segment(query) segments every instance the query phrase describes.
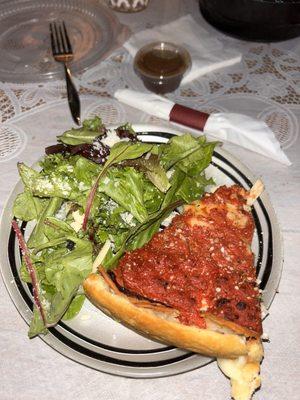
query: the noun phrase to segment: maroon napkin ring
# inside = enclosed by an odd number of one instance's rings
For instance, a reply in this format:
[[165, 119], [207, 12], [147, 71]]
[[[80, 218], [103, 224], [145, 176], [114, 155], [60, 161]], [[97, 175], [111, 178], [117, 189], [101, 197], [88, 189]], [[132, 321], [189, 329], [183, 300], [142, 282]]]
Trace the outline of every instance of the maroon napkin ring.
[[199, 130], [203, 131], [206, 123], [210, 115], [206, 113], [196, 110], [177, 104], [175, 104], [172, 108], [169, 115], [169, 120], [173, 122], [193, 128]]

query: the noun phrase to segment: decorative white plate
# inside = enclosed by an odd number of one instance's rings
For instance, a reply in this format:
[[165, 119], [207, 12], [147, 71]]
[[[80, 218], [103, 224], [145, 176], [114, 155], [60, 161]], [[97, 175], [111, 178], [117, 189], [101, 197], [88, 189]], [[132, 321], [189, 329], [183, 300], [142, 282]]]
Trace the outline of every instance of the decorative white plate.
[[14, 0], [1, 3], [0, 14], [0, 54], [1, 58], [0, 73], [0, 80], [18, 82], [33, 82], [63, 78], [63, 67], [54, 60], [51, 51], [49, 31], [49, 22], [57, 20], [64, 20], [66, 25], [74, 53], [74, 60], [70, 64], [71, 70], [75, 73], [83, 70], [99, 61], [115, 48], [119, 46], [127, 37], [128, 29], [121, 25], [113, 11], [101, 4], [99, 0], [54, 0], [50, 1], [44, 0]]
[[[55, 328], [51, 328], [49, 334], [40, 338], [64, 355], [80, 363], [107, 373], [137, 378], [161, 377], [181, 373], [203, 366], [212, 361], [212, 359], [156, 342], [148, 339], [126, 328], [119, 323], [106, 316], [86, 300], [80, 314], [74, 319], [67, 322], [60, 322]], [[282, 241], [277, 219], [267, 193], [264, 192], [254, 205], [253, 213], [256, 229], [253, 245], [253, 250], [256, 255], [256, 265], [263, 292], [263, 303], [269, 309], [279, 283], [282, 266]], [[27, 284], [22, 282], [19, 275], [20, 261], [20, 253], [15, 235], [11, 229], [12, 205], [16, 195], [22, 191], [23, 187], [21, 181], [15, 187], [8, 200], [2, 216], [0, 228], [0, 236], [1, 250], [0, 259], [3, 278], [8, 291], [16, 307], [27, 323], [31, 320], [32, 296]], [[207, 169], [207, 174], [213, 177], [217, 185], [225, 184], [229, 185], [237, 183], [248, 189], [252, 186], [256, 179], [242, 163], [221, 148], [217, 148], [214, 153], [211, 166]], [[172, 135], [176, 134], [176, 130], [146, 125], [135, 125], [135, 130], [140, 133], [140, 139], [146, 142], [152, 142], [165, 143]], [[25, 233], [29, 228], [24, 224]]]

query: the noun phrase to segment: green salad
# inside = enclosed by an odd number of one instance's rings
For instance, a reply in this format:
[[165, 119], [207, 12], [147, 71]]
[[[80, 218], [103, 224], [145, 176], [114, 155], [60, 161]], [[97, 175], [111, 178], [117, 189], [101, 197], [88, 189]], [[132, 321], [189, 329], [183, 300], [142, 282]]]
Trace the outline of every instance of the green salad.
[[[89, 273], [96, 270], [101, 265], [107, 269], [112, 269], [125, 252], [138, 248], [148, 242], [171, 212], [182, 205], [200, 198], [208, 185], [214, 184], [211, 179], [207, 179], [204, 172], [206, 167], [210, 164], [216, 142], [207, 142], [204, 136], [196, 138], [189, 134], [173, 137], [165, 144], [153, 144], [139, 141], [137, 135], [128, 123], [113, 130], [107, 130], [99, 117], [84, 121], [82, 128], [68, 130], [58, 137], [58, 143], [46, 149], [46, 153], [37, 170], [22, 163], [17, 164], [24, 187], [24, 192], [18, 195], [15, 201], [13, 211], [15, 219], [12, 224], [17, 235], [22, 252], [21, 279], [32, 284], [34, 299], [34, 311], [29, 330], [29, 338], [47, 332], [47, 328], [55, 325], [58, 321], [73, 318], [80, 310], [85, 298], [82, 288], [82, 283]], [[26, 243], [18, 227], [19, 221], [30, 221], [33, 229]]]

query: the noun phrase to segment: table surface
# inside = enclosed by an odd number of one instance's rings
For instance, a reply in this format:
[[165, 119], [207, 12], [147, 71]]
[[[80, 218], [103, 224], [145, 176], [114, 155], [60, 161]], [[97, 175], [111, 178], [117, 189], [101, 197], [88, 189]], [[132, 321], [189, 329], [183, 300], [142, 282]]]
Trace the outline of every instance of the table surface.
[[[196, 21], [227, 45], [241, 50], [244, 58], [240, 64], [204, 76], [169, 95], [170, 99], [195, 108], [208, 111], [232, 111], [244, 113], [265, 120], [273, 129], [284, 150], [292, 162], [292, 166], [288, 167], [249, 151], [225, 143], [224, 147], [244, 162], [256, 176], [263, 180], [277, 214], [282, 231], [285, 257], [279, 292], [276, 296], [264, 324], [264, 331], [270, 335], [270, 343], [265, 343], [265, 358], [262, 365], [262, 387], [254, 396], [255, 400], [299, 399], [300, 389], [299, 371], [300, 363], [300, 311], [299, 270], [300, 226], [300, 143], [299, 134], [300, 112], [300, 38], [282, 42], [269, 44], [245, 42], [228, 37], [210, 27], [200, 15], [196, 1], [172, 0], [172, 8], [167, 0], [152, 0], [147, 10], [137, 14], [117, 14], [120, 20], [134, 32], [161, 24], [185, 14], [191, 13]], [[59, 399], [120, 399], [126, 400], [141, 398], [148, 400], [161, 399], [211, 399], [218, 400], [229, 399], [229, 382], [222, 376], [215, 362], [188, 373], [166, 378], [140, 380], [111, 376], [91, 369], [65, 358], [38, 338], [30, 341], [27, 337], [27, 325], [19, 315], [0, 280], [1, 357], [0, 366], [1, 379], [0, 400], [41, 398], [46, 400]], [[0, 208], [2, 209], [9, 192], [18, 180], [16, 162], [34, 163], [43, 152], [44, 147], [54, 142], [55, 136], [72, 124], [65, 98], [65, 88], [63, 80], [50, 83], [18, 85], [0, 81], [1, 124], [0, 129]], [[106, 124], [127, 122], [167, 124], [150, 116], [118, 103], [112, 97], [117, 87], [128, 87], [138, 90], [143, 90], [142, 84], [132, 71], [132, 59], [124, 48], [119, 48], [105, 60], [75, 78], [82, 99], [83, 117], [99, 113]]]

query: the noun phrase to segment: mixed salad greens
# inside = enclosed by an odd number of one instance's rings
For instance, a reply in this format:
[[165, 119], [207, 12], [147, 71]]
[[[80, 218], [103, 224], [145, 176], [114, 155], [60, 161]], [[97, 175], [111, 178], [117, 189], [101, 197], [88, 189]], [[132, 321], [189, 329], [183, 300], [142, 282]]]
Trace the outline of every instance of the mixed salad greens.
[[205, 177], [204, 169], [210, 164], [216, 142], [207, 142], [204, 136], [196, 138], [188, 134], [173, 137], [165, 144], [142, 143], [130, 125], [126, 124], [114, 130], [107, 130], [99, 117], [84, 121], [82, 128], [68, 130], [58, 137], [59, 143], [46, 149], [46, 155], [40, 163], [40, 170], [36, 170], [21, 163], [17, 165], [24, 185], [24, 192], [18, 195], [15, 201], [13, 211], [15, 218], [22, 221], [32, 221], [34, 227], [26, 244], [14, 220], [13, 225], [18, 237], [23, 254], [20, 274], [24, 282], [32, 283], [35, 302], [33, 316], [29, 331], [29, 337], [33, 337], [41, 333], [46, 333], [48, 327], [53, 326], [61, 319], [66, 320], [74, 317], [80, 310], [85, 298], [81, 285], [83, 281], [92, 270], [96, 271], [100, 264], [107, 269], [113, 268], [125, 251], [142, 247], [159, 229], [162, 222], [177, 207], [200, 198], [208, 185], [213, 184], [212, 180]]

